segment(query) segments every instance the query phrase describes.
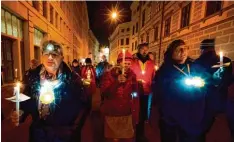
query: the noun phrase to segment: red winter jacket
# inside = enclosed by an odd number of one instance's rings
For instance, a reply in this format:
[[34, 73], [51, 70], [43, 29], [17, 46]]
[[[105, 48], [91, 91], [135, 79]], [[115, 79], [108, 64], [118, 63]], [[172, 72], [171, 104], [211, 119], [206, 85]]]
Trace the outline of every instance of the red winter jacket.
[[132, 99], [132, 92], [137, 92], [137, 83], [136, 76], [132, 70], [130, 69], [126, 71], [127, 81], [123, 83], [118, 82], [118, 76], [120, 73], [121, 69], [120, 69], [116, 67], [114, 68], [113, 68], [109, 71], [104, 73], [103, 77], [101, 81], [101, 92], [104, 96], [105, 98], [102, 106], [101, 107], [101, 111], [104, 115], [111, 116], [124, 116], [129, 115], [134, 113], [131, 112], [138, 112], [138, 105], [137, 97], [134, 99]]
[[95, 70], [93, 66], [83, 66], [81, 69], [81, 75], [82, 79], [87, 79], [88, 71], [89, 69], [91, 72], [90, 76], [91, 80], [91, 81], [90, 85], [85, 87], [85, 95], [93, 95], [95, 93], [96, 89], [96, 81], [95, 83], [96, 74]]
[[132, 62], [132, 64], [131, 68], [134, 72], [136, 74], [137, 80], [139, 83], [140, 81], [138, 88], [141, 94], [145, 95], [149, 95], [152, 91], [152, 81], [154, 77], [155, 73], [155, 71], [154, 64], [152, 60], [147, 60], [144, 64], [136, 57], [135, 57]]

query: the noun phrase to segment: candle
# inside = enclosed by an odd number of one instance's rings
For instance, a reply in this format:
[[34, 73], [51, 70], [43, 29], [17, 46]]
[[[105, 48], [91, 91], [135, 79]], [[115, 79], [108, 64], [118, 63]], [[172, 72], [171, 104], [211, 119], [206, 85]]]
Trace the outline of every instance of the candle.
[[122, 74], [124, 74], [124, 70], [125, 62], [125, 49], [122, 50], [123, 54], [122, 64], [123, 64], [122, 70]]
[[15, 77], [17, 80], [17, 71], [18, 71], [16, 67], [15, 72]]
[[[15, 88], [16, 98], [16, 113], [18, 114], [18, 123], [19, 122], [19, 116], [20, 118], [19, 114], [20, 106], [19, 107], [20, 97], [20, 83], [17, 83]], [[18, 126], [19, 124], [19, 123], [16, 125]]]
[[220, 65], [222, 68], [223, 64], [223, 52], [221, 50], [220, 55]]
[[158, 69], [158, 67], [159, 66], [155, 65], [155, 71], [159, 70]]

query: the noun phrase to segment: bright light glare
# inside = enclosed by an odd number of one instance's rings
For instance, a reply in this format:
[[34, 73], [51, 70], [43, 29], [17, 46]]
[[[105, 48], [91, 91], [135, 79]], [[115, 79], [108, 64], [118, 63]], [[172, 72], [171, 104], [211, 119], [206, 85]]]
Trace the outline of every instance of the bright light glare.
[[157, 71], [158, 70], [158, 66], [156, 64], [155, 66], [155, 70]]
[[109, 48], [104, 48], [104, 52], [105, 54], [109, 54]]
[[19, 89], [20, 86], [20, 82], [17, 82], [16, 85]]
[[116, 19], [117, 17], [117, 13], [116, 12], [112, 12], [111, 17], [113, 18], [111, 19]]
[[142, 72], [143, 76], [145, 73], [144, 69]]
[[188, 78], [186, 78], [185, 81], [186, 85], [191, 86], [193, 84], [192, 79]]
[[195, 77], [193, 78], [194, 82], [194, 86], [199, 87], [203, 87], [205, 84], [204, 80], [199, 77]]
[[133, 92], [132, 95], [132, 97], [135, 97], [133, 98], [137, 97], [137, 92]]
[[55, 98], [54, 99], [54, 95], [53, 92], [46, 92], [42, 94], [40, 94], [40, 98], [39, 98], [42, 103], [45, 104], [49, 104], [53, 102]]
[[47, 50], [52, 51], [54, 50], [54, 45], [52, 44], [48, 44], [47, 46]]
[[199, 77], [195, 77], [191, 78], [186, 78], [185, 80], [185, 84], [189, 86], [202, 87], [206, 84], [205, 83], [204, 80]]

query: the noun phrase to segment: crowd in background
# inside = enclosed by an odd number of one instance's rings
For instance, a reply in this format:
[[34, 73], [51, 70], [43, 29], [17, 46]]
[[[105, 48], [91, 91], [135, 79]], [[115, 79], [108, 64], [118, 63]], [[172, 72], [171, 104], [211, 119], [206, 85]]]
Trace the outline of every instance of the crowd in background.
[[[233, 62], [227, 57], [223, 57], [221, 65], [220, 57], [215, 50], [215, 39], [206, 39], [202, 41], [200, 46], [201, 54], [199, 58], [195, 60], [190, 58], [188, 55], [189, 48], [183, 40], [178, 39], [171, 42], [164, 54], [164, 59], [162, 64], [159, 68], [155, 68], [154, 55], [149, 50], [148, 42], [138, 45], [138, 52], [133, 55], [127, 51], [121, 52], [118, 56], [116, 66], [110, 65], [104, 55], [101, 62], [94, 67], [90, 58], [85, 58], [85, 64], [81, 64], [75, 58], [70, 66], [63, 61], [63, 53], [62, 46], [53, 41], [48, 41], [43, 44], [42, 63], [40, 66], [36, 60], [32, 60], [30, 69], [26, 72], [23, 82], [25, 86], [24, 94], [29, 95], [31, 99], [21, 103], [21, 108], [24, 112], [18, 121], [18, 114], [12, 113], [12, 122], [16, 123], [23, 123], [27, 116], [31, 114], [33, 121], [30, 130], [30, 141], [35, 142], [49, 141], [52, 142], [61, 142], [80, 141], [80, 136], [82, 128], [87, 117], [92, 111], [92, 96], [98, 92], [101, 97], [100, 110], [103, 122], [103, 141], [129, 141], [146, 142], [145, 129], [145, 123], [150, 123], [159, 120], [156, 124], [160, 129], [161, 142], [205, 142], [205, 137], [214, 122], [217, 115], [221, 113], [226, 114], [232, 138], [232, 142], [234, 141], [234, 92], [228, 91], [229, 87], [234, 84], [234, 79]], [[56, 98], [52, 104], [44, 104], [39, 100], [41, 87], [45, 81], [56, 81], [61, 82], [60, 87], [53, 86], [53, 90]], [[184, 80], [196, 78], [198, 76], [203, 85], [198, 86], [189, 84]], [[152, 118], [152, 113], [158, 113], [157, 118]]]

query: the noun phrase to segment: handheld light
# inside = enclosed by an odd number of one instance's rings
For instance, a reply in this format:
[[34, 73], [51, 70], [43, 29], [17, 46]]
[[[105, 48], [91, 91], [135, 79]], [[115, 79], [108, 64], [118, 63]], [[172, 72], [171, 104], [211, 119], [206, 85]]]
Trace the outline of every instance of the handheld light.
[[132, 97], [135, 98], [137, 97], [137, 92], [132, 92]]
[[198, 77], [193, 77], [191, 78], [186, 78], [185, 80], [185, 84], [189, 86], [199, 87], [203, 87], [205, 84], [205, 82], [202, 78]]
[[39, 101], [40, 99], [41, 103], [45, 104], [49, 104], [53, 102], [55, 98], [53, 90], [53, 86], [52, 83], [51, 83], [47, 81], [46, 81], [42, 87], [41, 86]]

